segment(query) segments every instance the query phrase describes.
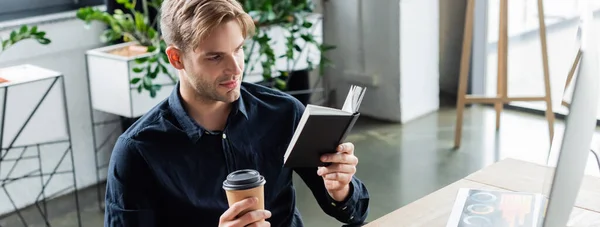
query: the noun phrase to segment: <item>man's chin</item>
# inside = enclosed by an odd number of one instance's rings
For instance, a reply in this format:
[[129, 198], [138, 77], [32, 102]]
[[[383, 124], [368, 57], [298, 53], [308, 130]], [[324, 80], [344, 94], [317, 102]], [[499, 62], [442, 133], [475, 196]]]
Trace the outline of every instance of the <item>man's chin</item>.
[[226, 93], [221, 95], [222, 100], [225, 102], [230, 103], [234, 102], [238, 100], [240, 96], [240, 89], [238, 88], [231, 90], [227, 92]]

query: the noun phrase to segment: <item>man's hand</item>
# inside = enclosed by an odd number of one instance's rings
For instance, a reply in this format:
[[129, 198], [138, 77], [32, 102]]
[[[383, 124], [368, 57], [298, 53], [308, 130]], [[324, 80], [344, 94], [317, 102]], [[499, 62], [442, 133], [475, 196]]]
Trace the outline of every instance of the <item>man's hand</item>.
[[356, 166], [358, 163], [358, 158], [354, 154], [354, 145], [351, 143], [344, 143], [337, 147], [338, 152], [334, 154], [326, 154], [321, 157], [321, 161], [332, 164], [325, 167], [319, 167], [317, 174], [323, 177], [326, 189], [331, 197], [338, 202], [345, 200], [350, 191], [350, 183], [356, 171]]
[[270, 223], [264, 220], [271, 217], [271, 212], [264, 210], [256, 210], [248, 212], [244, 214], [243, 212], [254, 205], [258, 202], [258, 198], [248, 198], [237, 202], [231, 205], [229, 209], [222, 214], [219, 221], [219, 227], [270, 227]]

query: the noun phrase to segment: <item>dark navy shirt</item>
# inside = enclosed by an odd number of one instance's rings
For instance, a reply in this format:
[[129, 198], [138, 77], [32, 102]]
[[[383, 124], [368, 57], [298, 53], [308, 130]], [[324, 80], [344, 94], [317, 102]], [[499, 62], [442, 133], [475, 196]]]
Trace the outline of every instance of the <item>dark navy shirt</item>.
[[343, 223], [354, 224], [363, 222], [367, 217], [369, 198], [366, 187], [355, 177], [351, 182], [351, 193], [346, 201], [336, 202], [327, 193], [322, 177], [317, 175], [317, 168], [301, 168], [291, 169], [283, 167], [284, 154], [305, 107], [290, 95], [254, 84], [242, 83], [240, 98], [234, 104], [223, 131], [213, 132], [203, 129], [184, 110], [177, 85], [170, 96], [148, 112], [119, 137], [113, 151], [108, 169], [106, 199], [105, 226], [117, 227], [190, 226], [217, 226], [220, 216], [229, 208], [222, 184], [228, 173], [241, 169], [255, 169], [265, 176], [265, 208], [273, 213], [269, 220], [272, 226], [303, 226], [300, 214], [295, 205], [295, 191], [292, 182], [292, 171], [296, 172], [310, 189], [321, 208], [327, 214]]

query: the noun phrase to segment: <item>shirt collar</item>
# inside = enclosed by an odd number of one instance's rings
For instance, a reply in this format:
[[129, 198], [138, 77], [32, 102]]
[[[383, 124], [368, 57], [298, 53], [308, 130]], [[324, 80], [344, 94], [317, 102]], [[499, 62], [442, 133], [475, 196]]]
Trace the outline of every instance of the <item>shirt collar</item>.
[[246, 92], [244, 87], [242, 85], [244, 84], [242, 84], [240, 89], [240, 93], [239, 98], [235, 101], [232, 109], [232, 113], [236, 114], [241, 113], [247, 120], [248, 118], [248, 116], [246, 108], [247, 103], [244, 101], [243, 97]]
[[[169, 107], [179, 123], [188, 136], [192, 139], [195, 140], [199, 139], [206, 130], [196, 123], [194, 119], [189, 116], [182, 103], [182, 98], [180, 92], [180, 82], [177, 82], [173, 90], [168, 98]], [[248, 116], [246, 108], [246, 104], [242, 97], [245, 90], [242, 88], [240, 92], [240, 97], [233, 103], [233, 107], [229, 117], [234, 116], [241, 113], [247, 120]]]

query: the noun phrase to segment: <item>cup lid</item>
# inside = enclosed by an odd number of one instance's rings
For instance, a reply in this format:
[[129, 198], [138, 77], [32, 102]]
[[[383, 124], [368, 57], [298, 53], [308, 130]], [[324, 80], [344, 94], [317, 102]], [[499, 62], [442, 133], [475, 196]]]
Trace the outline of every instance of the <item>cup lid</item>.
[[226, 190], [243, 190], [253, 188], [262, 185], [264, 185], [266, 181], [265, 181], [264, 177], [260, 175], [258, 171], [250, 169], [245, 169], [239, 170], [233, 172], [228, 175], [226, 179], [223, 183], [223, 188]]

